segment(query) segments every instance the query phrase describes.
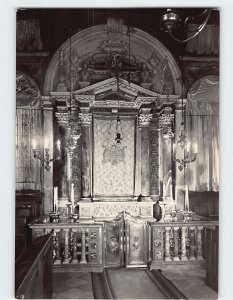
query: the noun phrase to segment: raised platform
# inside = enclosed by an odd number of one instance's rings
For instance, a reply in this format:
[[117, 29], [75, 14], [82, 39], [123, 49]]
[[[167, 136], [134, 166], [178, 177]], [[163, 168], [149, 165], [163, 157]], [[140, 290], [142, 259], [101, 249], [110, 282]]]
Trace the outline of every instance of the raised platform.
[[143, 218], [153, 218], [153, 206], [154, 202], [137, 202], [132, 201], [128, 202], [80, 202], [78, 203], [79, 207], [79, 215], [80, 219], [86, 218], [105, 219], [111, 219], [115, 218], [118, 214], [122, 212], [126, 212], [135, 217], [139, 216]]

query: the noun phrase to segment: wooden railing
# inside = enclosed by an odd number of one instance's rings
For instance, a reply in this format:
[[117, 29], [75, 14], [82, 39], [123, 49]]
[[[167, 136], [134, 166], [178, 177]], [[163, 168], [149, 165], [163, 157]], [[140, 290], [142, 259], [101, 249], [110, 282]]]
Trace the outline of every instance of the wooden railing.
[[[125, 264], [124, 257], [131, 261], [130, 255], [133, 254], [133, 261], [135, 261], [135, 255], [138, 254], [137, 259], [141, 261], [143, 256], [143, 266], [149, 265], [151, 269], [156, 268], [172, 268], [179, 265], [185, 267], [190, 267], [190, 264], [204, 267], [206, 227], [214, 226], [218, 227], [218, 221], [204, 220], [180, 222], [158, 222], [145, 224], [137, 223], [136, 232], [132, 231], [127, 234], [127, 227], [124, 221], [121, 229], [118, 233], [108, 223], [91, 221], [93, 223], [86, 223], [82, 222], [78, 223], [33, 223], [29, 225], [32, 230], [33, 239], [40, 236], [52, 233], [53, 241], [53, 263], [54, 267], [71, 267], [91, 271], [100, 271], [105, 267], [109, 267], [113, 265], [124, 266]], [[148, 244], [140, 238], [141, 231], [140, 226], [145, 226], [142, 236], [150, 238]], [[137, 236], [138, 243], [137, 252], [133, 251], [135, 247], [134, 241]], [[128, 251], [127, 245], [130, 246], [132, 251]], [[114, 253], [112, 250], [114, 246]], [[146, 259], [144, 263], [144, 256]]]
[[67, 265], [82, 268], [86, 268], [94, 270], [103, 269], [103, 224], [100, 223], [96, 224], [61, 223], [34, 223], [29, 225], [32, 229], [32, 233], [33, 239], [39, 236], [48, 234], [52, 232], [53, 238], [53, 265], [59, 266], [60, 265], [65, 266]]
[[205, 248], [205, 230], [210, 226], [218, 226], [218, 221], [189, 221], [187, 222], [179, 222], [159, 223], [161, 222], [151, 224], [151, 234], [152, 240], [151, 244], [152, 258], [151, 268], [164, 268], [173, 266], [177, 264], [182, 265], [198, 264], [202, 264], [204, 259], [204, 255], [203, 251]]

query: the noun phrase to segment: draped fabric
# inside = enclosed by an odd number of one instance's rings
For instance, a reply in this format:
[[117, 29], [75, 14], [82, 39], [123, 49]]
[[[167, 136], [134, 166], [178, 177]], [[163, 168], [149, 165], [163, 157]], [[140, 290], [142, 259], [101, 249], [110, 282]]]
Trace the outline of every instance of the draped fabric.
[[[215, 25], [206, 25], [202, 31], [194, 38], [190, 40], [187, 42], [186, 51], [193, 54], [193, 53], [201, 55], [207, 55], [211, 54], [218, 55], [219, 53], [219, 26]], [[200, 24], [189, 24], [188, 29], [191, 32], [196, 30]], [[188, 35], [189, 38], [194, 33], [190, 33]]]
[[[38, 145], [41, 145], [42, 137], [42, 118], [41, 111], [39, 89], [34, 96], [29, 93], [17, 93], [16, 120], [16, 190], [41, 190], [41, 179], [40, 160], [33, 158], [32, 144], [32, 140], [36, 141]], [[21, 91], [25, 91], [25, 86], [31, 87], [32, 81], [25, 76], [20, 73], [20, 80], [24, 83], [21, 87]], [[32, 90], [36, 91], [35, 85]], [[17, 88], [18, 92], [19, 90], [18, 86]]]
[[198, 156], [195, 162], [191, 163], [186, 171], [189, 183], [189, 189], [193, 191], [219, 191], [219, 100], [219, 85], [218, 78], [213, 76], [209, 76], [201, 79], [193, 85], [187, 97], [186, 118], [186, 127], [187, 133], [192, 145], [198, 144]]

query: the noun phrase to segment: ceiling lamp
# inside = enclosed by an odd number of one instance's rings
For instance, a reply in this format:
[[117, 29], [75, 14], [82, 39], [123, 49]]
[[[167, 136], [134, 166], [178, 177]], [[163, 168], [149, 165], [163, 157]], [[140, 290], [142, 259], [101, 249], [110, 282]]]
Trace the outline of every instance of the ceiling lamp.
[[[181, 43], [185, 43], [197, 36], [204, 28], [208, 21], [213, 10], [212, 8], [211, 8], [203, 10], [200, 14], [193, 16], [188, 16], [183, 21], [180, 15], [179, 16], [178, 10], [171, 9], [167, 9], [166, 11], [167, 12], [162, 15], [162, 30], [169, 33], [172, 38], [176, 41]], [[186, 39], [181, 39], [177, 37], [176, 36], [174, 32], [179, 29], [179, 31], [186, 31], [188, 36]], [[201, 19], [202, 20], [200, 25], [195, 29], [197, 30], [188, 30], [188, 25], [191, 24], [199, 24]]]

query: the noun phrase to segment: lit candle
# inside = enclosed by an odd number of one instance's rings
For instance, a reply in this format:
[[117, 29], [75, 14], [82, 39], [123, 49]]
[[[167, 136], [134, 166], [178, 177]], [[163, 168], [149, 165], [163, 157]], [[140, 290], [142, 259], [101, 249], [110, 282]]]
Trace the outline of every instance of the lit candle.
[[48, 148], [48, 139], [46, 137], [44, 140], [44, 148]]
[[58, 187], [54, 187], [54, 210], [57, 211], [58, 207]]
[[171, 199], [173, 199], [173, 195], [172, 184], [170, 186], [170, 195]]
[[188, 153], [190, 149], [190, 142], [188, 142], [186, 147], [187, 151]]
[[163, 184], [163, 197], [165, 201], [165, 184]]
[[185, 189], [185, 211], [187, 209], [188, 212], [189, 210], [189, 194], [188, 187], [186, 184]]
[[198, 151], [198, 147], [197, 143], [195, 143], [194, 148], [194, 153], [197, 153]]
[[71, 187], [71, 205], [74, 206], [74, 185], [72, 182]]
[[59, 140], [57, 140], [57, 148], [59, 152], [61, 149], [61, 141]]
[[173, 144], [173, 153], [175, 153], [176, 146], [177, 145]]
[[32, 139], [32, 149], [36, 149], [36, 143], [35, 139]]

